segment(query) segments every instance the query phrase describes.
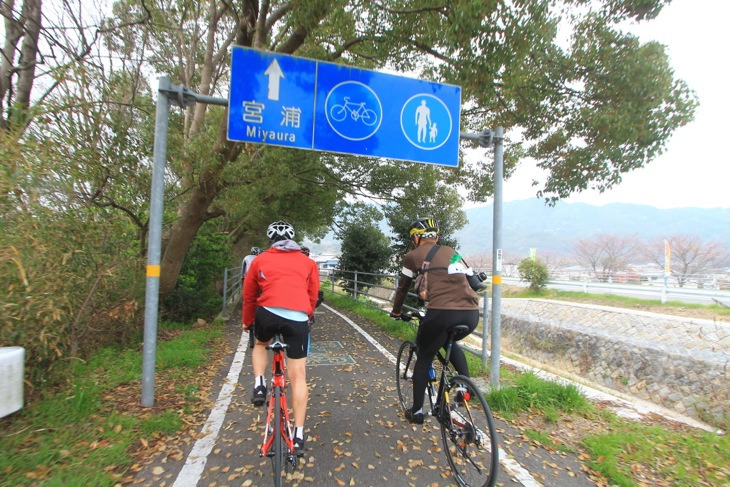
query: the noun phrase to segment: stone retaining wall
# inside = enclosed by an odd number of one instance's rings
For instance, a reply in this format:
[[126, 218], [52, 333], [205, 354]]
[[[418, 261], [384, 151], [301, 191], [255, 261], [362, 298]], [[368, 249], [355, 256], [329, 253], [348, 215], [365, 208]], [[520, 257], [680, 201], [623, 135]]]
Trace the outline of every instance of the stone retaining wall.
[[561, 370], [575, 374], [595, 383], [641, 398], [675, 411], [722, 428], [730, 424], [730, 323], [691, 319], [613, 308], [536, 299], [503, 299], [502, 304], [502, 347]]

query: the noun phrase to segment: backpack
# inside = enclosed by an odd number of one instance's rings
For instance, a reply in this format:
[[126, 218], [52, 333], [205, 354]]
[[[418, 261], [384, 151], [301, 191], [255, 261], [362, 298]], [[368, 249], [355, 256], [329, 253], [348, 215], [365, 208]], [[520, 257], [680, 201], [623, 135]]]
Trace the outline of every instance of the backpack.
[[[442, 267], [430, 267], [431, 261], [440, 247], [439, 245], [434, 245], [425, 258], [420, 269], [417, 272], [414, 283], [414, 290], [420, 300], [424, 302], [428, 301], [427, 289], [428, 283], [428, 272], [436, 270], [447, 270], [450, 268]], [[465, 276], [470, 287], [476, 292], [482, 291], [486, 286], [483, 281], [487, 279], [486, 274], [482, 272], [478, 273], [474, 273], [463, 258], [457, 254], [454, 255], [466, 266], [466, 271]]]
[[430, 267], [431, 261], [436, 253], [440, 249], [440, 245], [434, 245], [428, 253], [422, 263], [421, 267], [417, 272], [414, 283], [414, 292], [418, 295], [419, 299], [425, 302], [428, 300], [427, 290], [428, 284], [428, 272], [436, 270], [446, 270], [446, 267], [436, 267], [432, 268]]

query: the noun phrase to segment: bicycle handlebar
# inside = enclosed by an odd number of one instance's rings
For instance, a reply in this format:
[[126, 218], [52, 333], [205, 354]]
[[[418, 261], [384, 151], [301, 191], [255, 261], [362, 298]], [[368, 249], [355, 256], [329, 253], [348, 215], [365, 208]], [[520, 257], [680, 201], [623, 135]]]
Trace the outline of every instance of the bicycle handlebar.
[[415, 319], [419, 324], [423, 317], [424, 316], [422, 312], [417, 312], [407, 311], [398, 316], [392, 317], [397, 320], [401, 320], [405, 322], [409, 322]]

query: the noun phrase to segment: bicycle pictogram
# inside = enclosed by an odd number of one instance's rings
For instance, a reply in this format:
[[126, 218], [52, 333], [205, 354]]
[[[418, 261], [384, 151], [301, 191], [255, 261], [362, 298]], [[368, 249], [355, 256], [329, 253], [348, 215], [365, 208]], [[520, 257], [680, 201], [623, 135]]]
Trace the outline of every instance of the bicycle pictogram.
[[331, 107], [330, 111], [330, 115], [333, 120], [337, 122], [341, 122], [344, 121], [348, 114], [353, 121], [361, 121], [367, 126], [373, 126], [377, 121], [377, 115], [375, 111], [365, 107], [366, 102], [351, 102], [349, 97], [345, 95], [343, 104], [336, 104]]

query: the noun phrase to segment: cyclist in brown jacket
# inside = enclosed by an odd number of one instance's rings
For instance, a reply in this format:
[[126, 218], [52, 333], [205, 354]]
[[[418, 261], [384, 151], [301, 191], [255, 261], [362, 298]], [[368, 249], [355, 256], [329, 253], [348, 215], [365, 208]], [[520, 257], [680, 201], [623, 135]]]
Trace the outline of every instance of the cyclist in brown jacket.
[[[470, 333], [477, 327], [479, 316], [479, 298], [475, 291], [470, 287], [465, 274], [463, 265], [453, 265], [460, 259], [453, 248], [446, 246], [441, 246], [431, 255], [427, 281], [427, 311], [418, 331], [416, 341], [418, 348], [418, 354], [413, 377], [414, 403], [411, 410], [406, 410], [406, 417], [410, 423], [423, 424], [424, 415], [422, 411], [428, 377], [428, 368], [433, 361], [438, 350], [446, 344], [449, 327], [459, 324], [467, 325]], [[436, 220], [432, 218], [422, 218], [413, 223], [409, 233], [413, 249], [407, 253], [404, 259], [398, 287], [390, 315], [396, 318], [400, 316], [403, 304], [412, 282], [420, 271], [424, 261], [437, 243], [439, 230]], [[459, 374], [469, 376], [466, 358], [460, 346], [455, 342], [449, 359]], [[455, 336], [456, 340], [463, 339], [467, 335]]]

